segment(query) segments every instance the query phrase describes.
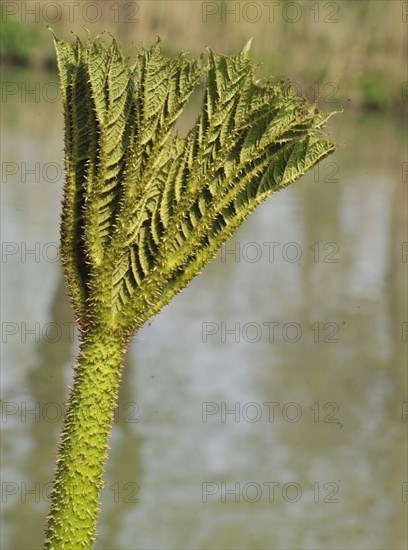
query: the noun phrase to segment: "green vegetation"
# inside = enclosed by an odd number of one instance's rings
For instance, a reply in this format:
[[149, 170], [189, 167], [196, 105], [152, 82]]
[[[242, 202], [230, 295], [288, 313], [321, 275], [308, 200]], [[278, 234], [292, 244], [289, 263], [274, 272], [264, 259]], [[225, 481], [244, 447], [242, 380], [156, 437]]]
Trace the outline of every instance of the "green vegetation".
[[286, 74], [288, 63], [298, 91], [312, 101], [317, 100], [333, 108], [342, 104], [355, 109], [390, 109], [401, 110], [401, 83], [405, 81], [406, 24], [401, 2], [360, 0], [356, 1], [317, 2], [310, 0], [294, 2], [288, 5], [283, 1], [238, 3], [234, 1], [189, 3], [176, 0], [141, 0], [131, 3], [101, 2], [100, 13], [92, 6], [87, 10], [78, 5], [74, 8], [62, 3], [59, 11], [44, 0], [40, 0], [30, 9], [35, 14], [20, 16], [21, 7], [14, 16], [4, 14], [2, 25], [1, 58], [8, 62], [23, 62], [30, 65], [49, 67], [49, 60], [52, 56], [45, 27], [48, 22], [58, 33], [66, 33], [68, 28], [80, 34], [84, 26], [98, 33], [101, 25], [122, 40], [150, 43], [152, 35], [165, 37], [167, 52], [172, 54], [184, 49], [198, 55], [208, 44], [216, 44], [219, 51], [230, 53], [237, 51], [249, 36], [256, 36], [254, 56], [263, 62], [264, 75], [273, 74], [277, 82]]
[[29, 64], [33, 62], [32, 56], [40, 42], [40, 37], [39, 28], [35, 25], [23, 26], [17, 19], [9, 18], [6, 22], [2, 24], [0, 46], [0, 55], [1, 59], [10, 63], [19, 64]]
[[[249, 55], [250, 43], [238, 55], [225, 56], [209, 51], [207, 60], [202, 56], [196, 61], [184, 53], [173, 59], [163, 55], [159, 41], [153, 47], [138, 49], [134, 67], [126, 61], [114, 38], [108, 46], [99, 38], [82, 43], [78, 37], [73, 46], [54, 37], [57, 54], [65, 116], [65, 182], [61, 231], [61, 249], [66, 276], [81, 333], [81, 346], [60, 449], [45, 548], [90, 548], [94, 535], [109, 431], [111, 427], [123, 356], [130, 336], [172, 299], [210, 261], [222, 244], [261, 201], [297, 179], [336, 148], [332, 142], [318, 135], [330, 116], [297, 96], [290, 86], [255, 83]], [[201, 114], [185, 138], [175, 136], [174, 128], [190, 97], [205, 74], [206, 78]]]

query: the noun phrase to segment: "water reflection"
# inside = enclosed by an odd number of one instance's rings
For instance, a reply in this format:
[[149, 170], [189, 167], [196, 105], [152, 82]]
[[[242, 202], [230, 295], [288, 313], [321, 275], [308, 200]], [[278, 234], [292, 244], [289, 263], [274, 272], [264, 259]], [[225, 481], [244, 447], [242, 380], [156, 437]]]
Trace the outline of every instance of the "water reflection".
[[[337, 173], [328, 165], [263, 204], [201, 275], [140, 333], [127, 358], [112, 437], [96, 549], [244, 548], [405, 548], [405, 513], [401, 495], [406, 479], [404, 453], [406, 437], [400, 406], [405, 399], [406, 350], [401, 340], [401, 324], [406, 316], [406, 265], [401, 260], [401, 243], [406, 240], [406, 190], [401, 183], [400, 129], [396, 121], [345, 114], [333, 134], [348, 145], [329, 160], [339, 165]], [[71, 323], [72, 317], [58, 265], [43, 258], [22, 260], [20, 252], [9, 256], [2, 267], [9, 294], [3, 299], [3, 320], [17, 323], [18, 333], [8, 337], [4, 346], [5, 401], [16, 403], [19, 412], [8, 415], [4, 424], [4, 481], [18, 484], [16, 494], [4, 493], [3, 506], [6, 528], [2, 533], [4, 548], [36, 548], [41, 545], [42, 523], [49, 503], [23, 489], [46, 485], [52, 475], [59, 422], [50, 422], [41, 415], [38, 422], [22, 421], [23, 403], [63, 403], [76, 347], [66, 333], [56, 342], [42, 333], [22, 340], [22, 322], [28, 326]], [[8, 242], [46, 243], [57, 240], [61, 184], [22, 183], [19, 173], [3, 185], [4, 236]], [[58, 104], [38, 105], [39, 124], [26, 128], [24, 106], [17, 117], [8, 117], [2, 123], [10, 138], [6, 157], [44, 163], [61, 158], [61, 116]], [[26, 140], [19, 150], [14, 147], [23, 133]]]
[[[7, 422], [5, 431], [13, 445], [10, 455], [9, 472], [7, 479], [9, 485], [5, 492], [15, 493], [13, 499], [7, 496], [4, 512], [8, 535], [8, 548], [30, 548], [33, 540], [40, 542], [43, 535], [43, 527], [49, 504], [48, 499], [56, 456], [56, 447], [64, 413], [66, 365], [71, 363], [73, 350], [72, 338], [60, 338], [56, 343], [57, 333], [49, 334], [48, 338], [41, 338], [41, 330], [35, 330], [34, 338], [40, 343], [32, 346], [31, 361], [27, 363], [30, 367], [25, 378], [25, 387], [13, 392], [9, 391], [5, 397], [10, 415], [3, 415], [3, 421]], [[57, 288], [53, 296], [48, 318], [50, 326], [61, 327], [69, 323], [72, 327], [72, 314], [65, 293], [65, 281], [59, 277]], [[7, 372], [8, 377], [12, 377], [11, 372]], [[32, 325], [28, 330], [34, 330]]]

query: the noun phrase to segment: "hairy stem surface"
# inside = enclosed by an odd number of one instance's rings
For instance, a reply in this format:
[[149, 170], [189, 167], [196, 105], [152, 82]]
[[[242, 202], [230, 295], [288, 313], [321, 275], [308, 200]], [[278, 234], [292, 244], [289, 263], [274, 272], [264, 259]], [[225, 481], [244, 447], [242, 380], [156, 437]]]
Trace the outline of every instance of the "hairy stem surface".
[[107, 442], [113, 419], [113, 415], [122, 365], [122, 356], [124, 352], [124, 342], [110, 331], [97, 334], [86, 334], [83, 340], [75, 369], [74, 382], [68, 406], [59, 455], [54, 489], [45, 545], [46, 549], [64, 549], [91, 548], [94, 539], [100, 493], [103, 483], [103, 471], [107, 448]]

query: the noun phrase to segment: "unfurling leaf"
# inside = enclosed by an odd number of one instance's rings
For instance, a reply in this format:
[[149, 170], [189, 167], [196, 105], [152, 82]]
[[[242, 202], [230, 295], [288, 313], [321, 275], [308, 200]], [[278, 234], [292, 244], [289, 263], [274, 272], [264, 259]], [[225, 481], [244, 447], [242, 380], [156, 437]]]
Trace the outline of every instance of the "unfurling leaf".
[[[290, 86], [255, 83], [249, 55], [250, 41], [239, 55], [224, 56], [209, 50], [207, 62], [202, 55], [197, 61], [184, 54], [173, 60], [162, 53], [160, 41], [150, 48], [138, 49], [133, 67], [124, 57], [114, 39], [108, 47], [98, 38], [83, 44], [78, 37], [72, 46], [55, 37], [65, 114], [65, 163], [66, 171], [62, 223], [62, 254], [73, 303], [83, 329], [96, 324], [131, 333], [157, 312], [199, 272], [254, 208], [269, 195], [296, 180], [336, 147], [332, 142], [319, 136], [319, 132], [330, 116], [296, 95]], [[206, 78], [201, 113], [184, 139], [175, 135], [174, 126], [203, 74]]]
[[[45, 544], [47, 550], [62, 548], [91, 548], [94, 538], [107, 444], [120, 377], [123, 354], [131, 334], [166, 304], [206, 265], [225, 241], [256, 206], [273, 192], [283, 188], [298, 178], [334, 149], [334, 143], [318, 136], [329, 117], [282, 85], [262, 84], [255, 82], [249, 56], [250, 41], [238, 56], [225, 56], [209, 51], [207, 60], [194, 60], [184, 54], [173, 60], [163, 55], [159, 41], [153, 47], [138, 49], [134, 66], [125, 59], [114, 39], [108, 47], [100, 38], [83, 43], [78, 38], [72, 46], [54, 37], [61, 83], [65, 122], [65, 180], [61, 229], [61, 249], [65, 273], [81, 331], [81, 345], [62, 434]], [[204, 74], [206, 78], [201, 114], [184, 139], [175, 135], [175, 124]]]

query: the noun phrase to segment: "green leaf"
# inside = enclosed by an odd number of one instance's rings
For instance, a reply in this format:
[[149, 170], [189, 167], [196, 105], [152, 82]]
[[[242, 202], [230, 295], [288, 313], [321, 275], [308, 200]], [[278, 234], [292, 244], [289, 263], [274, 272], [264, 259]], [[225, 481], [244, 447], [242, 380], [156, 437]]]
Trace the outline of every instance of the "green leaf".
[[[247, 216], [269, 195], [293, 182], [335, 149], [335, 144], [318, 134], [330, 116], [296, 95], [292, 86], [256, 83], [250, 59], [250, 40], [239, 55], [225, 56], [209, 50], [207, 63], [202, 55], [197, 61], [184, 54], [173, 60], [162, 53], [160, 40], [153, 47], [138, 49], [134, 67], [124, 58], [115, 40], [107, 47], [97, 38], [84, 44], [78, 39], [70, 45], [54, 37], [59, 67], [66, 126], [65, 149], [66, 178], [62, 222], [62, 251], [73, 302], [83, 327], [101, 324], [130, 333], [156, 313], [204, 267]], [[174, 126], [203, 75], [206, 75], [201, 113], [185, 138], [176, 136]]]

